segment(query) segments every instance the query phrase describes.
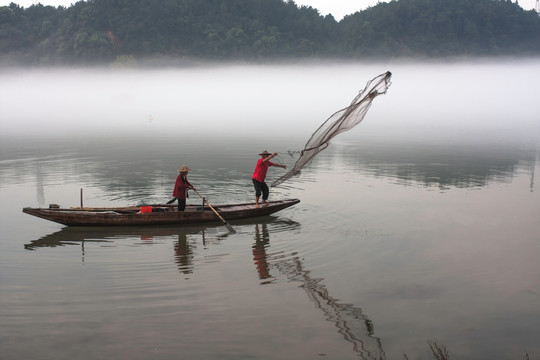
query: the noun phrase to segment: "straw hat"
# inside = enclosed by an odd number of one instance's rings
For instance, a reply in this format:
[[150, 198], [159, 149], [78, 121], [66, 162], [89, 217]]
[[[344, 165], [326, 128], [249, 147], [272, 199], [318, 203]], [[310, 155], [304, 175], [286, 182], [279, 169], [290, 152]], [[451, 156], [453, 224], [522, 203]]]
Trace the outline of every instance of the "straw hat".
[[258, 155], [264, 156], [267, 156], [272, 155], [266, 150], [263, 151], [263, 152]]
[[186, 166], [185, 165], [180, 169], [177, 171], [180, 173], [185, 173], [191, 171], [191, 169], [190, 169]]

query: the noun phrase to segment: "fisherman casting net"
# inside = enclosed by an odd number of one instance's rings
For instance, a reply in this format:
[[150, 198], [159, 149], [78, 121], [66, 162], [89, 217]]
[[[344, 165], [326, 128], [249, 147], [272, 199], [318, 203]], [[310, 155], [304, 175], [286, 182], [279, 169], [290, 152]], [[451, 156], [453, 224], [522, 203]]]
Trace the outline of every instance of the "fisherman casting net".
[[293, 168], [272, 183], [271, 186], [277, 186], [293, 176], [299, 176], [301, 169], [305, 166], [320, 152], [328, 147], [330, 140], [339, 134], [349, 130], [356, 126], [363, 120], [373, 101], [378, 95], [385, 94], [391, 84], [391, 73], [388, 71], [367, 82], [366, 86], [353, 100], [349, 106], [332, 114], [313, 134], [305, 145], [304, 149], [300, 152], [300, 156], [294, 165]]

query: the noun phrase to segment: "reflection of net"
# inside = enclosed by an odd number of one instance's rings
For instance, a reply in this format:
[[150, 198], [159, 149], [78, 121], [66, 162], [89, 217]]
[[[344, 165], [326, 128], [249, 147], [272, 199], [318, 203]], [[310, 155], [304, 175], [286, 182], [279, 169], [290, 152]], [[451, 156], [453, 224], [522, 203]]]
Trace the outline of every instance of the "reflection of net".
[[306, 292], [310, 299], [315, 305], [319, 309], [324, 313], [327, 321], [334, 323], [339, 332], [345, 340], [353, 344], [353, 350], [360, 359], [373, 360], [385, 360], [386, 356], [383, 350], [380, 339], [374, 336], [374, 331], [372, 322], [363, 313], [361, 309], [350, 304], [342, 304], [330, 295], [325, 285], [321, 283], [322, 279], [316, 279], [311, 277], [308, 271], [303, 269], [302, 263], [299, 258], [294, 257], [290, 259], [278, 261], [274, 265], [292, 281], [297, 281], [302, 282], [301, 286]]
[[272, 183], [271, 186], [277, 186], [293, 176], [300, 176], [300, 170], [306, 165], [321, 151], [328, 147], [330, 140], [337, 135], [351, 129], [362, 121], [370, 107], [374, 98], [381, 94], [385, 94], [390, 85], [391, 73], [386, 72], [369, 81], [364, 89], [356, 96], [348, 107], [338, 111], [329, 117], [313, 134], [306, 144], [299, 157], [292, 169]]

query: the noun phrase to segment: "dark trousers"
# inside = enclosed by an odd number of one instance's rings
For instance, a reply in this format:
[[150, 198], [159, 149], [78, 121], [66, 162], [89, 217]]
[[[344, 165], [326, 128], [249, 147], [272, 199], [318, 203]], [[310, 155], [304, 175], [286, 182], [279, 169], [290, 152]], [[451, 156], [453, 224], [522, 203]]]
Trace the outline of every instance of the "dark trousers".
[[186, 203], [186, 199], [182, 199], [178, 198], [178, 211], [184, 211], [185, 209]]
[[266, 183], [264, 182], [260, 182], [254, 179], [252, 179], [256, 193], [256, 197], [260, 197], [262, 192], [263, 200], [265, 201], [268, 199], [269, 195], [269, 189]]

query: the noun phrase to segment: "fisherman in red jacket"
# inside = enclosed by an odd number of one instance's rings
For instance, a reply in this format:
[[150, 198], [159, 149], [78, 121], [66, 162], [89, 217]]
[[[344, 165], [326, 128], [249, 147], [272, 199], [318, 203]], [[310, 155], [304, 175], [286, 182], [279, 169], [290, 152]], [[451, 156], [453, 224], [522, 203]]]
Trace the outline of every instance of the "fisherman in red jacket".
[[185, 210], [187, 194], [188, 189], [196, 190], [190, 183], [187, 179], [187, 175], [190, 170], [185, 164], [181, 169], [178, 170], [179, 174], [176, 180], [174, 189], [173, 193], [173, 197], [178, 198], [178, 211], [183, 211]]
[[259, 199], [262, 193], [263, 198], [261, 203], [265, 204], [269, 196], [269, 189], [265, 181], [267, 171], [270, 166], [275, 166], [283, 168], [286, 168], [286, 165], [277, 164], [270, 161], [269, 160], [278, 155], [275, 153], [271, 154], [264, 150], [261, 154], [260, 152], [261, 159], [258, 160], [253, 174], [252, 179], [256, 193], [256, 207], [259, 208]]

